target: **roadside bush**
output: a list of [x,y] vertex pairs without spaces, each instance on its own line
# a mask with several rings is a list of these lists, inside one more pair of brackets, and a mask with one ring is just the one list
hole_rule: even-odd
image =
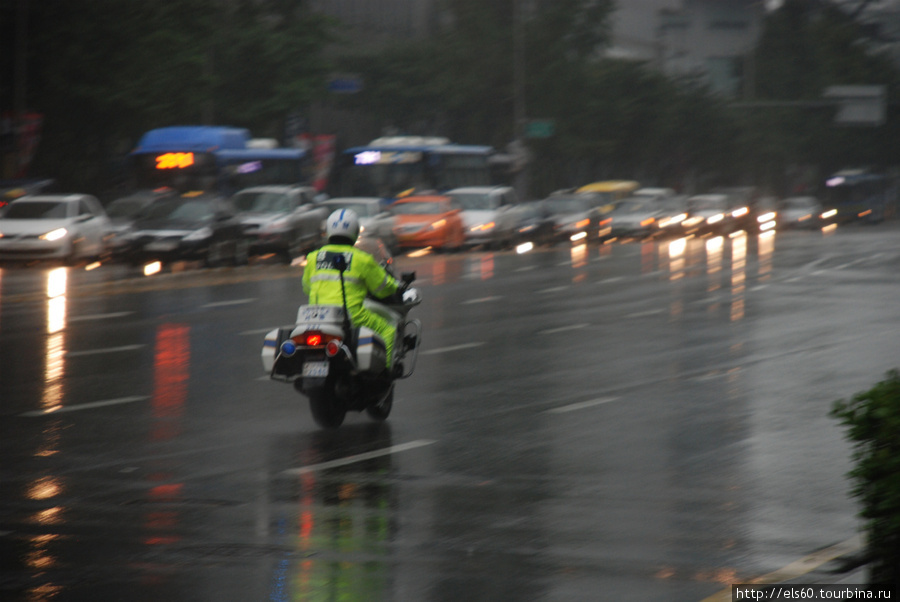
[[896,369],[888,372],[885,379],[869,390],[857,393],[850,401],[838,400],[831,411],[831,416],[838,419],[848,428],[847,437],[854,442],[853,458],[856,466],[847,474],[854,480],[853,495],[862,501],[860,516],[865,519],[871,568],[871,581],[875,584],[900,583],[900,373]]

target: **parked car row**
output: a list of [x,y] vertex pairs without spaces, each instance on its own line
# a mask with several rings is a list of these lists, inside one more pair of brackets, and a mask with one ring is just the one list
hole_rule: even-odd
[[830,222],[818,199],[808,196],[747,201],[748,196],[721,191],[684,197],[667,188],[629,188],[627,197],[614,199],[595,187],[558,191],[539,201],[520,202],[511,187],[464,187],[445,192],[408,195],[388,205],[381,198],[355,197],[318,199],[314,188],[301,186],[260,186],[241,190],[229,198],[209,193],[180,193],[168,188],[138,192],[118,199],[103,207],[95,197],[82,194],[34,194],[16,199],[0,211],[0,260],[60,260],[71,263],[108,258],[136,265],[154,261],[196,260],[207,266],[246,264],[250,256],[271,255],[289,262],[324,243],[324,221],[334,209],[351,208],[359,215],[362,236],[382,243],[392,254],[426,246],[438,251],[456,251],[476,246],[494,249],[508,248],[526,242],[541,245],[563,242],[600,242],[624,238],[724,234],[738,230],[761,231],[778,228],[820,228]]

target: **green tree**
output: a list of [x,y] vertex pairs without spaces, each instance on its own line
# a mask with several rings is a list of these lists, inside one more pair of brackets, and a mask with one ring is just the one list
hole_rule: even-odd
[[154,127],[205,122],[247,127],[257,135],[279,136],[285,115],[309,103],[323,88],[328,65],[321,52],[331,37],[331,21],[305,10],[299,0],[167,0],[142,4],[112,0],[52,0],[30,3],[28,58],[29,72],[28,107],[44,115],[43,136],[33,171],[56,177],[64,188],[102,192],[110,175],[108,161],[128,151],[140,133]]
[[[515,13],[513,0],[446,0],[445,11],[450,24],[429,40],[409,42],[396,45],[374,57],[344,57],[346,68],[364,74],[367,89],[355,98],[345,100],[345,105],[370,110],[386,124],[408,133],[439,133],[460,141],[487,143],[502,147],[514,137],[514,35]],[[526,42],[525,63],[528,99],[535,95],[558,93],[561,82],[573,79],[570,74],[582,64],[605,38],[607,30],[606,21],[613,5],[609,0],[556,0],[552,2],[519,3],[522,10],[528,4],[532,10],[519,16]]]
[[852,492],[862,504],[859,514],[865,521],[868,551],[872,563],[871,582],[877,584],[896,584],[900,579],[900,435],[900,373],[895,369],[887,373],[886,378],[867,391],[861,391],[848,400],[839,400],[833,404],[831,415],[847,427],[846,436],[853,444],[852,457],[856,464],[849,474],[854,484]]
[[751,158],[753,170],[762,177],[783,182],[785,166],[796,164],[815,165],[824,173],[848,166],[881,166],[897,164],[900,156],[892,141],[899,132],[896,106],[889,108],[888,123],[880,127],[840,127],[834,123],[835,108],[820,105],[826,87],[838,85],[886,85],[890,99],[900,93],[897,68],[887,58],[872,51],[867,39],[866,29],[849,14],[836,5],[808,0],[787,0],[781,8],[768,17],[755,53],[755,100],[794,101],[798,106],[755,110],[736,117],[742,125],[743,155]]

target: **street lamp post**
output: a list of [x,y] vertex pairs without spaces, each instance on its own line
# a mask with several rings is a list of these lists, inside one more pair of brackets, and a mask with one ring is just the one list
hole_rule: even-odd
[[514,140],[512,145],[517,156],[512,156],[515,172],[513,185],[519,197],[523,199],[527,198],[528,181],[527,176],[527,148],[524,141],[527,117],[525,98],[525,49],[524,16],[521,4],[527,0],[513,0],[513,96]]

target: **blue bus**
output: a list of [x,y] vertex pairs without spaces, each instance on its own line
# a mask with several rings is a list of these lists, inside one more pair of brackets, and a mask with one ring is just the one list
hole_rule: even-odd
[[381,137],[366,145],[346,149],[336,157],[329,183],[328,190],[331,197],[378,197],[389,201],[411,191],[433,190],[439,192],[462,186],[488,186],[497,183],[495,178],[498,153],[490,146],[455,144],[444,138],[409,136]]
[[865,169],[848,169],[837,172],[827,179],[825,183],[824,210],[828,213],[834,211],[829,217],[832,221],[841,222],[857,221],[878,222],[894,214],[897,203],[897,183],[890,177],[882,173],[873,172]]
[[181,192],[193,191],[216,192],[227,195],[246,187],[272,184],[299,185],[310,181],[312,174],[312,164],[305,149],[279,148],[272,139],[252,139],[248,130],[241,128],[218,126],[175,126],[151,130],[145,133],[130,154],[134,179],[133,186],[139,189],[173,188]]

